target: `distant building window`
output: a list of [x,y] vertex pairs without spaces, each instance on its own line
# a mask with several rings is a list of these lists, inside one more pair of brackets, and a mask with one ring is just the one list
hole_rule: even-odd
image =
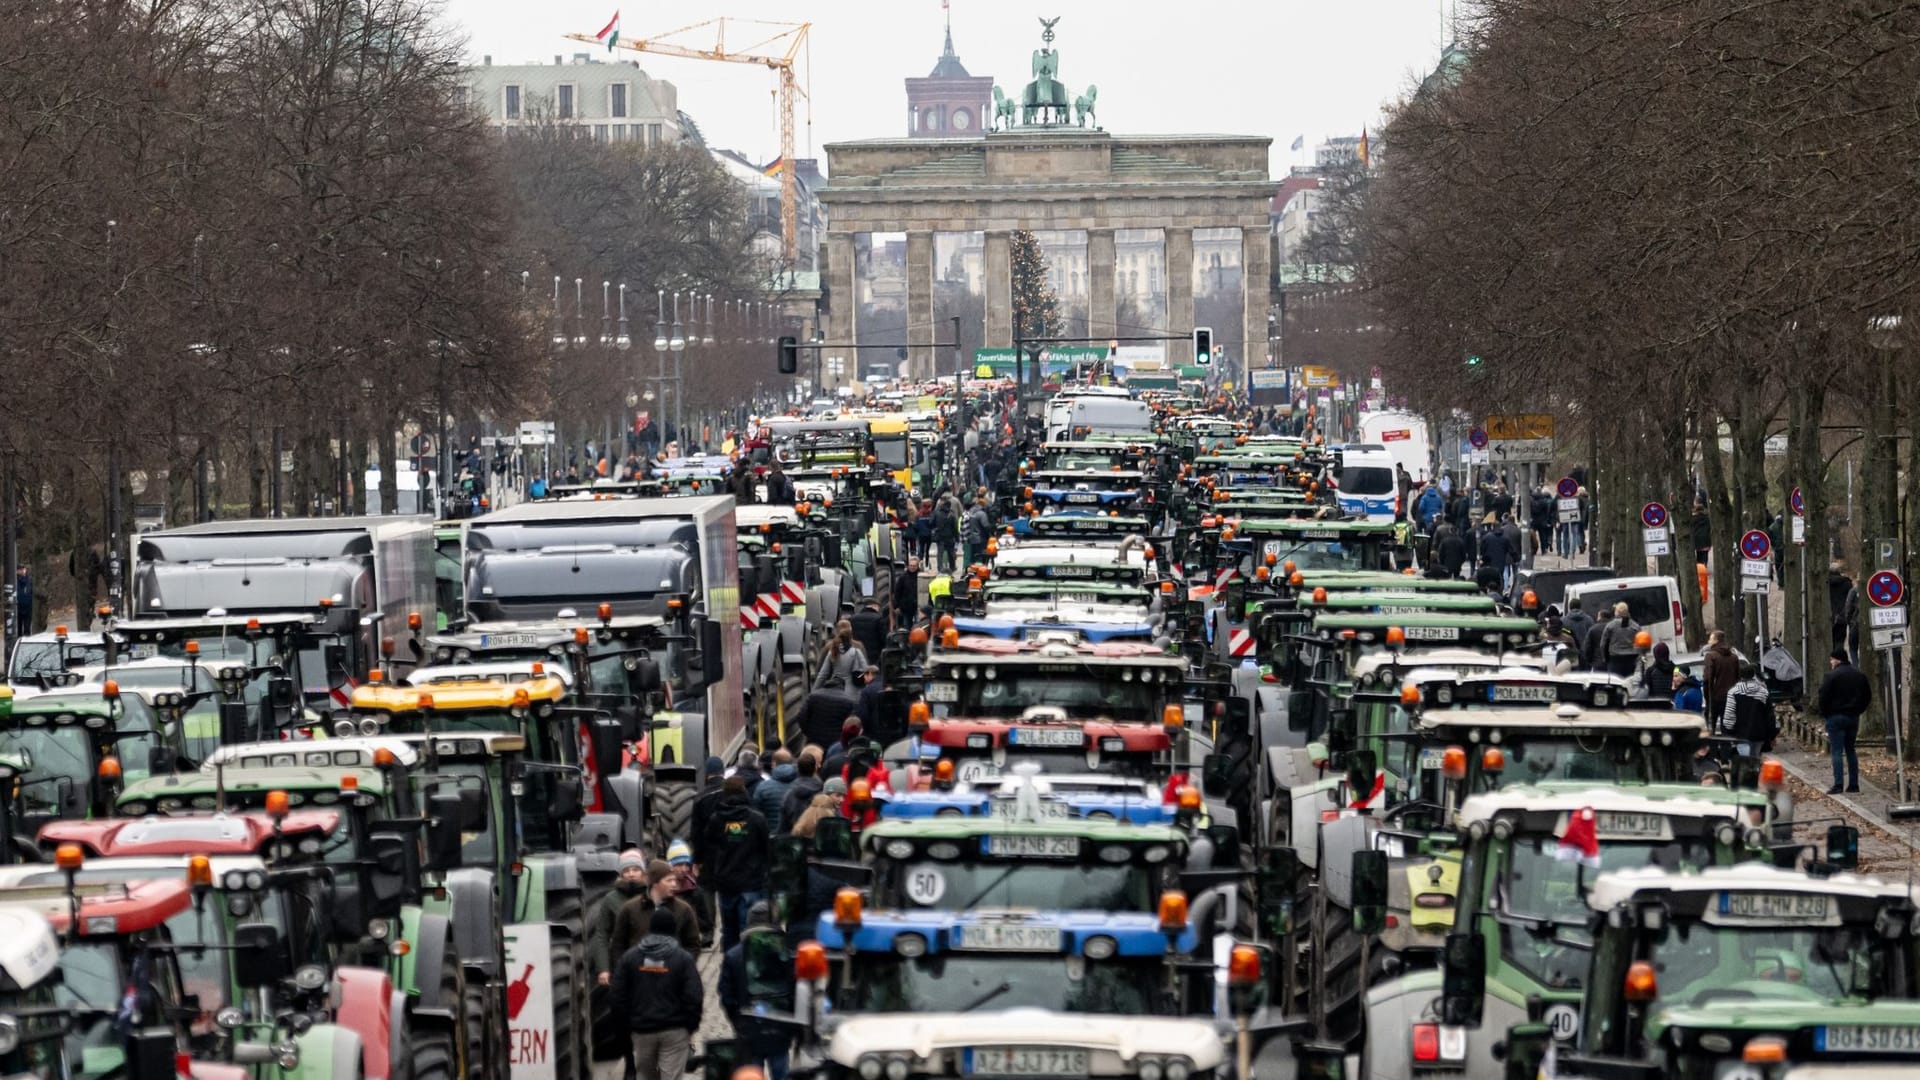
[[663,125],[656,123],[647,125],[648,133],[648,139],[650,143],[659,144],[663,139]]
[[572,120],[576,118],[575,101],[576,87],[572,84],[562,84],[557,87],[556,94],[556,106],[557,118],[561,120]]
[[629,83],[614,83],[609,86],[609,116],[613,118],[627,118],[629,114],[628,109],[628,99]]
[[522,119],[522,88],[518,85],[506,85],[503,89],[503,116],[505,120],[514,121]]
[[594,125],[594,140],[600,142],[606,142],[608,139],[608,125],[602,124]]

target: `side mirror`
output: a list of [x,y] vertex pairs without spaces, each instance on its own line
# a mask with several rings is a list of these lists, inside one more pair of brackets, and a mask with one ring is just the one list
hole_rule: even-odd
[[331,643],[323,646],[323,661],[326,673],[330,675],[335,672],[350,673],[348,667],[348,649],[344,644],[336,643]]
[[461,799],[456,795],[434,794],[427,800],[429,817],[426,827],[426,869],[438,873],[459,865],[462,843],[461,826],[464,810]]
[[1851,870],[1856,868],[1858,864],[1859,830],[1854,826],[1846,825],[1833,825],[1827,830],[1826,843],[1826,862],[1838,869]]
[[720,680],[723,675],[723,654],[720,622],[711,618],[705,618],[699,624],[699,635],[700,649],[698,655],[688,659],[689,667],[697,668],[701,672],[701,685],[709,685]]
[[850,821],[843,817],[823,818],[818,824],[814,839],[815,852],[822,858],[848,860],[855,859],[855,845]]
[[1352,877],[1351,890],[1354,929],[1357,934],[1374,935],[1384,930],[1386,909],[1388,901],[1388,857],[1385,851],[1361,850],[1352,853],[1351,872]]
[[1232,773],[1232,759],[1224,753],[1213,753],[1205,756],[1202,763],[1202,789],[1204,794],[1210,797],[1220,798],[1226,796],[1231,787]]
[[457,790],[460,811],[457,819],[461,832],[484,832],[488,830],[489,810],[485,791],[477,786],[461,786]]
[[243,702],[222,702],[217,706],[221,743],[226,744],[236,744],[251,741],[248,706]]
[[770,851],[769,886],[770,892],[777,896],[790,896],[797,895],[804,890],[807,852],[807,842],[805,838],[787,835],[774,838]]
[[[703,1044],[704,1055],[702,1069],[702,1080],[730,1080],[741,1063],[741,1052],[739,1042],[733,1039],[710,1040]],[[792,373],[792,369],[784,367],[787,352],[782,347],[783,373]]]
[[235,926],[233,936],[233,959],[236,981],[242,988],[253,989],[272,985],[289,973],[289,965],[277,925],[265,922],[249,922]]
[[1525,1023],[1512,1026],[1506,1036],[1504,1071],[1504,1080],[1534,1080],[1540,1073],[1541,1066],[1551,1042],[1551,1029],[1547,1024]]
[[589,733],[589,743],[593,758],[592,764],[604,788],[609,780],[621,771],[623,763],[626,728],[619,720],[602,717],[593,720]]
[[1351,800],[1355,802],[1370,799],[1378,776],[1379,776],[1375,751],[1355,749],[1346,754],[1346,777]]
[[407,845],[410,841],[406,835],[392,833],[377,833],[368,838],[372,865],[370,877],[370,903],[375,909],[385,910],[400,898],[407,880]]
[[564,771],[548,772],[547,777],[552,789],[548,802],[550,820],[558,822],[576,822],[584,812],[581,778],[578,773],[568,770]]
[[1450,933],[1442,949],[1443,982],[1441,1004],[1441,1023],[1452,1025],[1478,1025],[1481,1019],[1485,980],[1485,939],[1483,933]]
[[291,676],[277,675],[269,678],[267,687],[269,703],[274,710],[287,710],[297,708],[300,703],[300,694]]

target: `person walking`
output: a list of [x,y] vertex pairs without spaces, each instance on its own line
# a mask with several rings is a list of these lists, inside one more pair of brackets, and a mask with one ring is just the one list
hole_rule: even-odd
[[828,690],[840,691],[850,696],[857,692],[858,676],[865,672],[870,662],[856,639],[853,625],[849,620],[843,619],[836,622],[835,635],[819,668],[814,685],[815,691]]
[[[1828,794],[1859,792],[1859,770],[1856,743],[1860,719],[1872,702],[1872,689],[1869,679],[1852,664],[1844,647],[1836,646],[1830,654],[1830,670],[1818,690],[1818,709],[1825,720],[1834,780]],[[1847,771],[1843,777],[1843,761]]]
[[1443,520],[1435,533],[1435,559],[1443,569],[1445,578],[1457,579],[1468,558],[1468,545],[1451,521]]
[[721,914],[721,949],[731,949],[739,940],[746,912],[754,902],[765,898],[770,861],[770,836],[766,819],[749,805],[745,783],[738,776],[725,779],[722,797],[707,825],[701,877],[717,895]]
[[1851,658],[1856,650],[1856,625],[1858,614],[1858,590],[1853,580],[1846,574],[1844,564],[1837,560],[1831,563],[1828,581],[1833,648],[1845,650]]
[[665,909],[673,913],[676,920],[674,934],[677,942],[690,953],[697,956],[702,950],[701,928],[694,907],[678,895],[678,882],[670,864],[661,858],[648,862],[644,878],[645,890],[625,901],[619,910],[612,936],[612,952],[622,955],[649,933],[653,911]]
[[1576,655],[1582,655],[1587,636],[1595,626],[1594,618],[1583,610],[1582,599],[1576,596],[1566,600],[1566,610],[1562,620],[1567,629],[1572,635],[1575,646],[1574,651]]
[[1601,609],[1597,614],[1596,621],[1583,640],[1581,650],[1581,665],[1584,670],[1595,671],[1602,670],[1605,660],[1605,653],[1602,647],[1606,629],[1612,619],[1613,610],[1602,604]]
[[[768,953],[784,955],[782,935],[774,925],[767,901],[759,901],[748,910],[742,941],[724,954],[717,995],[739,1042],[742,1059],[764,1065],[768,1080],[783,1080],[787,1077],[789,1039],[784,1028],[760,1018],[759,1012],[765,1010],[787,1013],[792,1011],[791,961],[781,964],[779,971],[747,971],[747,954],[759,938],[769,939]],[[778,980],[771,988],[763,983]]]
[[1613,616],[1602,636],[1601,649],[1606,670],[1619,677],[1630,677],[1635,673],[1640,655],[1637,638],[1642,628],[1631,618],[1628,607],[1623,601],[1615,604]]
[[1715,629],[1709,633],[1707,646],[1703,653],[1703,693],[1707,701],[1708,716],[1718,718],[1724,711],[1727,696],[1738,681],[1740,660],[1734,652],[1724,631]]
[[986,555],[985,546],[991,534],[991,524],[988,516],[985,498],[976,498],[973,506],[966,515],[964,525],[964,536],[966,547],[966,559],[969,566],[985,562]]
[[625,950],[615,951],[612,946],[614,930],[621,908],[627,901],[644,894],[647,887],[647,858],[640,849],[628,849],[617,856],[618,875],[611,889],[596,901],[587,918],[587,969],[595,975],[590,1000],[593,1026],[592,1080],[625,1080],[631,1045],[627,1016],[612,1007],[610,984],[615,961]]
[[630,1033],[636,1080],[679,1080],[685,1071],[693,1034],[699,1029],[704,1005],[704,989],[694,958],[676,941],[676,916],[662,907],[652,912],[647,934],[618,961],[610,983],[616,1015],[626,1017]]
[[766,501],[767,505],[792,506],[796,503],[794,485],[784,472],[782,464],[776,456],[771,463],[765,479]]
[[6,643],[10,646],[15,639],[26,636],[33,633],[33,619],[34,597],[31,575],[27,564],[22,563],[17,566],[15,588],[15,626]]
[[1479,560],[1481,565],[1491,568],[1499,577],[1499,589],[1504,594],[1510,587],[1509,542],[1493,513],[1489,512],[1483,517],[1479,545]]
[[1751,755],[1759,754],[1770,748],[1774,737],[1774,716],[1766,685],[1759,677],[1757,667],[1750,662],[1741,661],[1739,667],[1740,680],[1729,690],[1722,713],[1715,714],[1717,733],[1734,739],[1740,744],[1739,753]]
[[904,573],[895,574],[892,602],[894,622],[895,629],[910,629],[918,619],[919,609],[921,560],[917,557],[908,556]]
[[779,810],[779,824],[775,828],[773,819],[769,817],[769,823],[777,835],[791,833],[795,823],[811,802],[813,796],[821,792],[824,782],[819,773],[825,750],[817,744],[810,744],[802,748],[795,763],[796,774],[781,803]]
[[768,775],[750,794],[750,803],[766,820],[770,835],[777,836],[782,834],[782,806],[799,773],[792,752],[781,746],[775,750],[769,759],[770,766]]

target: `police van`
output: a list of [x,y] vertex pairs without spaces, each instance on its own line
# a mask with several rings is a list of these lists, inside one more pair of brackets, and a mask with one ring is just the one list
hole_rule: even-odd
[[1336,449],[1335,468],[1336,492],[1340,508],[1348,516],[1365,520],[1392,522],[1400,515],[1393,455],[1381,444],[1352,444]]

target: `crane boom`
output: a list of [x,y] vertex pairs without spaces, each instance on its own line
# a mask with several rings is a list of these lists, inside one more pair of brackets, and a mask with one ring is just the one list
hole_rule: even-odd
[[[784,268],[790,269],[797,264],[797,183],[794,170],[795,152],[794,110],[796,98],[804,95],[795,74],[795,64],[807,41],[811,23],[783,23],[720,17],[706,20],[652,37],[618,41],[616,48],[681,58],[761,65],[776,73],[780,120],[781,182],[781,230]],[[777,30],[738,48],[728,49],[726,42],[729,24],[765,27]],[[708,49],[670,39],[711,28],[714,42]],[[568,34],[567,39],[594,45],[602,44],[598,38],[582,34]]]

